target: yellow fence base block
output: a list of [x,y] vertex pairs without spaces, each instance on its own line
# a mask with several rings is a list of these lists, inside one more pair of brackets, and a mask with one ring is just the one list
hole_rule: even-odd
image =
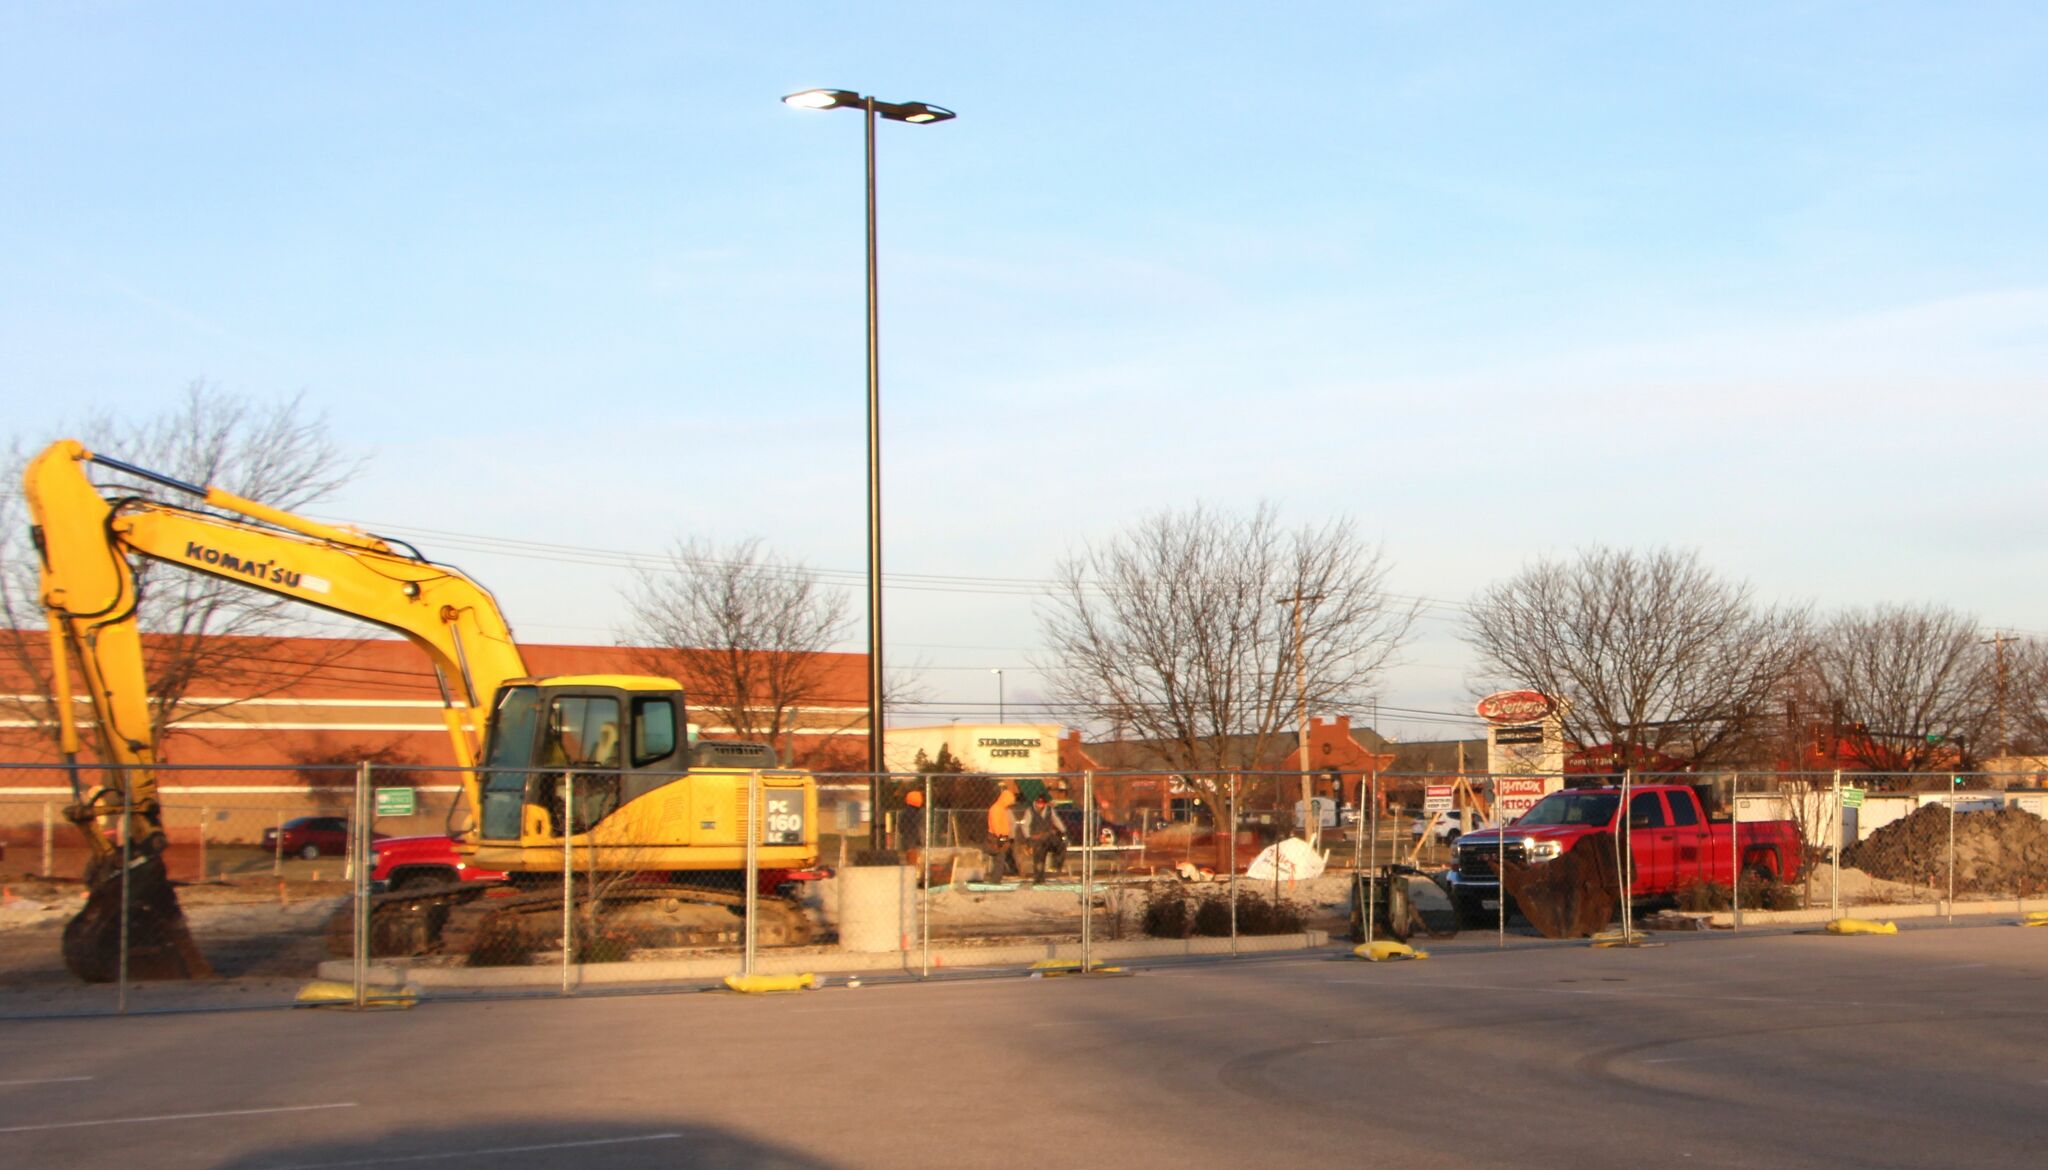
[[1591,947],[1598,949],[1627,948],[1655,948],[1667,945],[1661,942],[1654,941],[1648,934],[1640,930],[1627,932],[1617,929],[1600,932],[1591,936],[1589,940]]
[[731,990],[745,994],[767,994],[791,992],[812,989],[818,985],[816,975],[809,973],[797,974],[769,975],[733,975],[725,977],[724,984]]
[[1827,922],[1824,927],[1827,933],[1839,935],[1890,935],[1898,933],[1896,923],[1889,921],[1878,921],[1850,918],[1839,918]]
[[[304,985],[295,996],[295,1005],[302,1007],[355,1007],[355,989],[353,983],[330,980],[315,980]],[[370,986],[366,991],[364,1006],[382,1008],[409,1008],[416,1005],[418,998],[417,991],[410,987]]]
[[1045,978],[1079,974],[1125,974],[1125,968],[1093,964],[1084,971],[1078,960],[1067,960],[1052,959],[1035,961],[1031,966],[1031,978]]
[[2024,927],[2041,927],[2048,926],[2048,910],[2027,912],[2017,924]]
[[1357,946],[1353,950],[1354,955],[1370,962],[1377,962],[1401,960],[1424,960],[1430,957],[1427,951],[1418,950],[1406,944],[1389,940],[1379,940]]

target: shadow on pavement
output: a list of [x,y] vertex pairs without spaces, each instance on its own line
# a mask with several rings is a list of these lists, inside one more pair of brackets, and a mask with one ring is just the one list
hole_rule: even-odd
[[720,1128],[690,1124],[593,1124],[529,1122],[495,1126],[409,1127],[373,1137],[298,1142],[245,1154],[217,1164],[217,1170],[336,1170],[346,1167],[429,1167],[450,1170],[538,1170],[556,1168],[583,1170],[675,1170],[838,1170],[834,1165],[798,1152],[772,1147]]

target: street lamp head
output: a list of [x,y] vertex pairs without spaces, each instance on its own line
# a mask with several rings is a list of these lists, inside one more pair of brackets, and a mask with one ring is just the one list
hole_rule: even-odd
[[934,123],[953,119],[957,116],[953,111],[923,102],[877,103],[877,112],[887,119],[916,124]]
[[842,108],[865,109],[872,107],[873,112],[885,119],[915,124],[925,124],[949,120],[957,116],[953,111],[924,102],[890,103],[872,99],[851,91],[835,89],[813,89],[785,96],[783,102],[797,108],[819,110]]
[[865,103],[860,94],[845,90],[823,89],[813,89],[785,96],[783,102],[797,108],[821,110],[844,107],[860,107]]

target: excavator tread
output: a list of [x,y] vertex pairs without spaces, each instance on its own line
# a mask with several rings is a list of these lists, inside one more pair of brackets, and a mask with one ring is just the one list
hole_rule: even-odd
[[[372,955],[379,957],[434,954],[473,956],[489,962],[495,949],[530,950],[556,935],[562,911],[562,891],[553,887],[508,893],[517,887],[448,883],[374,895],[370,901]],[[746,896],[734,890],[662,883],[620,885],[603,892],[602,920],[616,920],[634,908],[664,905],[714,907],[732,912],[732,922],[714,927],[680,925],[663,929],[667,945],[710,945],[740,941]],[[815,925],[801,906],[786,898],[763,894],[755,901],[761,929],[760,941],[768,945],[803,945],[816,937]],[[346,957],[353,945],[352,911],[345,907],[329,924],[329,953]]]

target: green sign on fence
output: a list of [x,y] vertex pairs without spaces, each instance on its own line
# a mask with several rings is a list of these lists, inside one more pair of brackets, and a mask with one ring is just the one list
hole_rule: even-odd
[[1841,790],[1841,800],[1844,808],[1859,808],[1864,804],[1865,790],[1857,787],[1846,787]]
[[416,804],[416,795],[414,789],[407,787],[375,788],[375,815],[379,817],[396,816],[411,816],[415,814]]

